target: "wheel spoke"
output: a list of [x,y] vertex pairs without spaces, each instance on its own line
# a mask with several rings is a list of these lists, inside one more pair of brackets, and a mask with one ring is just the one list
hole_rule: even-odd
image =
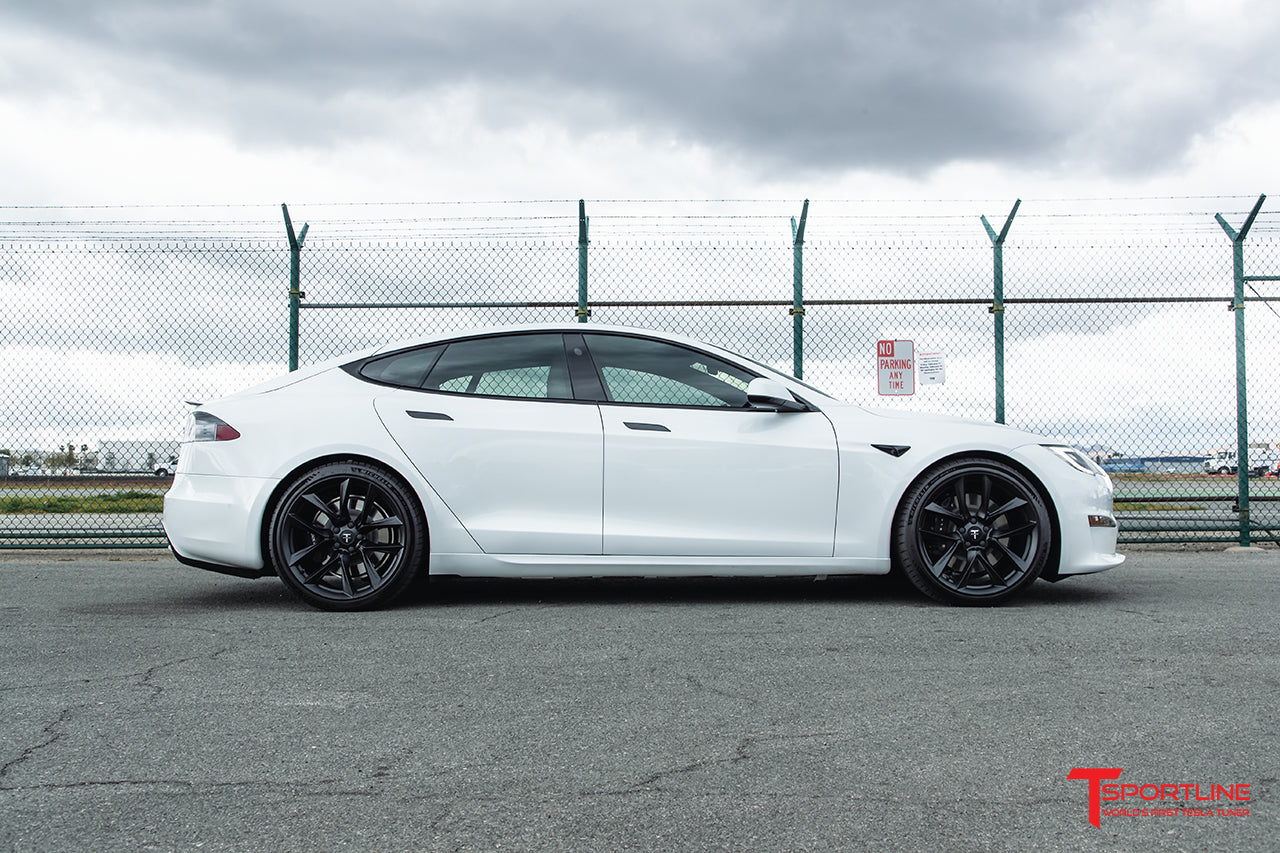
[[921,530],[920,535],[929,537],[947,542],[962,542],[963,538],[958,529],[954,527],[944,530]]
[[362,526],[362,530],[366,530],[395,527],[402,527],[403,523],[397,516],[389,516],[382,519],[364,522]]
[[364,495],[360,500],[360,508],[357,514],[351,518],[351,525],[359,528],[365,525],[370,509],[374,499],[374,488],[370,483]]
[[303,576],[302,580],[305,585],[313,585],[321,578],[331,572],[331,568],[335,559],[334,555],[330,553],[325,555],[318,566],[313,570]]
[[288,565],[294,568],[313,552],[317,549],[321,547],[323,543],[317,542],[313,542],[294,552],[288,556]]
[[986,558],[985,554],[979,553],[979,556],[986,569],[988,578],[994,582],[990,585],[1008,586],[1008,581],[1007,576],[998,569],[994,563]]
[[354,591],[351,562],[344,556],[340,560],[341,564],[339,574],[341,580],[343,593],[348,597],[354,596]]
[[962,589],[967,585],[975,564],[980,557],[980,552],[969,552],[966,556],[965,565],[961,575],[953,582],[953,586],[957,589]]
[[361,557],[366,575],[368,576],[371,589],[376,588],[382,585],[383,579],[370,555],[362,552]]
[[940,516],[959,524],[963,524],[966,520],[965,518],[954,511],[936,502],[931,502],[923,508],[922,512],[929,513]]
[[1007,539],[1037,530],[1037,525],[1035,521],[1027,521],[1019,526],[1000,529],[994,532],[992,539]]
[[347,524],[351,524],[351,517],[349,505],[349,500],[350,478],[345,478],[341,481],[338,500],[339,509],[342,515],[342,521]]
[[333,510],[331,506],[314,493],[306,493],[299,499],[312,505],[329,520],[331,526],[333,522]]
[[995,519],[1016,509],[1019,509],[1028,505],[1027,501],[1019,496],[1015,496],[990,514],[989,518]]
[[293,512],[288,513],[288,519],[307,532],[319,537],[325,537],[330,531],[333,525],[319,526],[313,521],[300,516]]
[[[1024,572],[1030,567],[1030,559],[1014,552],[1002,542],[998,539],[993,540],[996,547],[1010,560],[1016,565],[1019,571]],[[1031,549],[1031,553],[1034,554],[1034,549]]]
[[928,567],[931,573],[940,579],[945,572],[947,564],[952,560],[960,544],[959,538],[953,540],[938,559],[931,561]]
[[383,544],[375,543],[369,543],[363,546],[363,551],[369,551],[391,553],[396,553],[404,550],[404,545],[400,543],[387,543]]

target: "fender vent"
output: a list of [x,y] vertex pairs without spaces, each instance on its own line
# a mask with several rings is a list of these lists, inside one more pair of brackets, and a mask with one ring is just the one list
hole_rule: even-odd
[[910,450],[910,446],[876,444],[873,444],[872,447],[894,457],[900,457]]

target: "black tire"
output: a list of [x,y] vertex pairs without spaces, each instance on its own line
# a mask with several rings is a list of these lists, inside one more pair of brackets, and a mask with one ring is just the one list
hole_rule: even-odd
[[982,458],[962,458],[945,462],[925,473],[905,494],[896,519],[893,541],[897,563],[918,590],[939,601],[952,604],[982,605],[1003,602],[1037,580],[1051,557],[1053,531],[1045,498],[1038,486],[1019,470],[1000,461]]
[[371,609],[389,604],[416,580],[424,565],[427,552],[427,522],[415,495],[401,480],[383,467],[363,462],[335,462],[307,471],[290,484],[275,506],[269,525],[268,549],[278,575],[287,586],[306,602],[321,609],[345,611]]

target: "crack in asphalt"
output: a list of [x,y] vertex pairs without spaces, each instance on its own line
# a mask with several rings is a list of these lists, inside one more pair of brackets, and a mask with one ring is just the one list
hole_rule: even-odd
[[[211,653],[186,657],[157,664],[141,672],[123,674],[102,679],[87,679],[59,683],[80,685],[100,681],[130,681],[137,686],[148,690],[151,694],[143,701],[154,702],[164,693],[164,687],[150,682],[164,669],[197,660],[215,660],[224,653],[231,651],[231,647],[223,647]],[[0,766],[0,780],[6,778],[12,770],[30,759],[38,753],[51,747],[66,735],[58,728],[66,723],[77,709],[90,707],[82,703],[63,709],[57,719],[43,728],[41,733],[46,736],[41,742],[25,747],[19,755]],[[26,786],[0,786],[0,790],[16,790]],[[31,687],[46,687],[51,685],[31,685]],[[74,787],[77,785],[65,785],[62,787]],[[47,786],[31,786],[37,788]]]
[[732,755],[700,760],[680,767],[657,771],[618,793],[633,793],[639,790],[656,787],[661,788],[660,782],[672,777],[719,765],[733,765],[752,758],[752,751],[757,747],[764,744],[800,740],[809,740],[826,737],[837,737],[838,733],[832,731],[801,735],[749,736],[741,738],[736,746]]
[[37,753],[51,746],[61,739],[65,734],[57,729],[68,720],[75,708],[71,707],[63,710],[55,721],[44,727],[43,732],[47,737],[43,742],[29,746],[22,751],[18,756],[0,767],[0,779],[4,778],[17,766],[33,757]]

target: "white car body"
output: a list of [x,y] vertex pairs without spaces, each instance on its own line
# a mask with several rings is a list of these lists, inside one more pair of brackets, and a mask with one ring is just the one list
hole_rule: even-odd
[[[574,324],[508,327],[390,345],[319,364],[199,407],[239,431],[236,440],[183,442],[173,486],[165,496],[164,526],[173,550],[186,563],[248,577],[272,573],[267,525],[281,490],[320,460],[362,460],[388,470],[408,484],[428,523],[430,574],[504,577],[885,574],[892,566],[894,521],[906,492],[926,471],[951,458],[993,458],[1024,472],[1041,488],[1053,520],[1053,562],[1042,573],[1049,579],[1104,570],[1118,565],[1110,479],[1094,464],[1067,463],[1051,441],[1003,426],[951,418],[873,410],[835,400],[802,383],[714,346],[663,333]],[[811,410],[803,412],[516,398],[394,387],[354,376],[349,365],[426,344],[533,332],[637,337],[705,353],[781,384]]]

